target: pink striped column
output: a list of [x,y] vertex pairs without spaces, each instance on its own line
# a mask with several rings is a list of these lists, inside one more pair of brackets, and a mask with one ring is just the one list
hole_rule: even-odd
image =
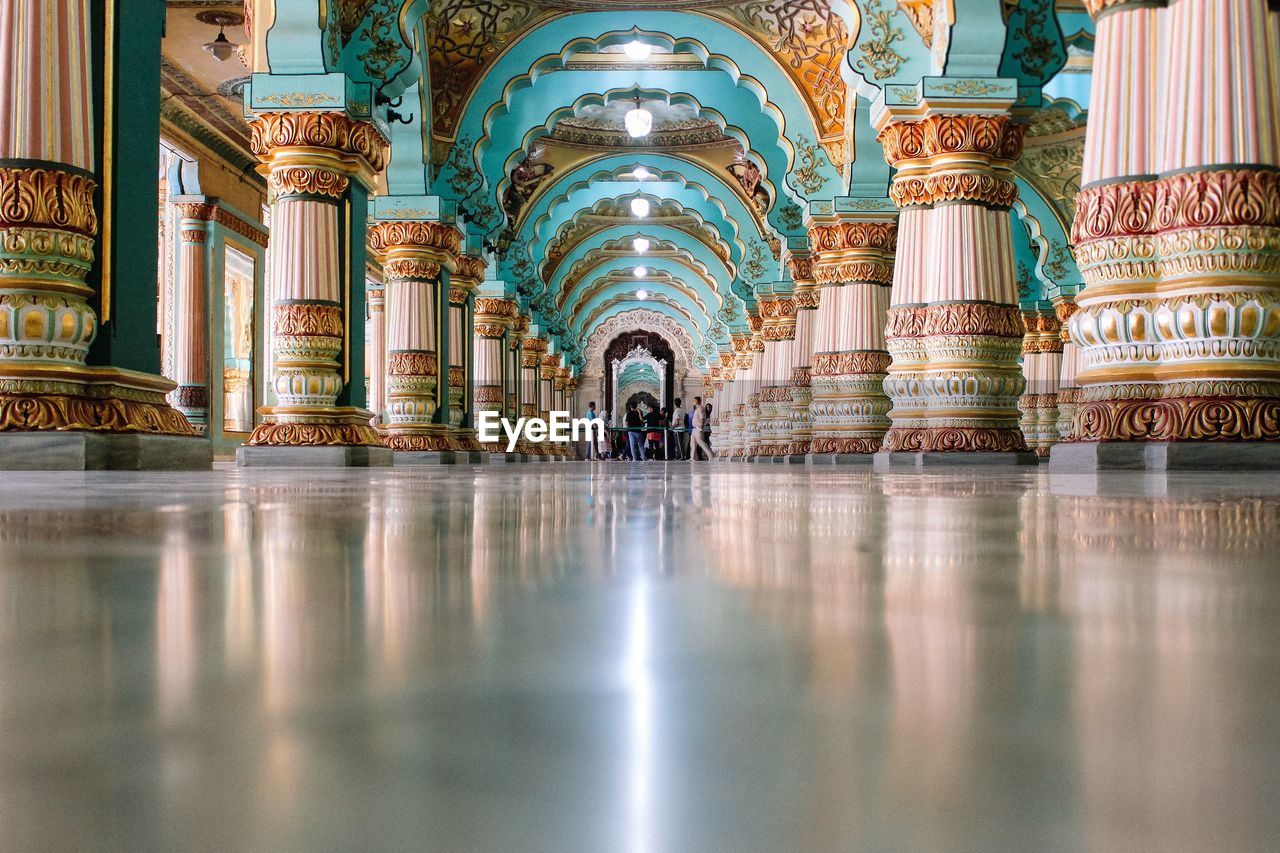
[[1058,394],[1062,373],[1063,351],[1060,323],[1054,314],[1028,312],[1023,319],[1026,331],[1022,347],[1022,359],[1026,388],[1019,404],[1022,413],[1021,428],[1030,448],[1040,457],[1048,457],[1052,446],[1058,442]]
[[374,223],[369,230],[369,242],[382,260],[386,289],[386,374],[387,412],[386,445],[396,452],[437,452],[453,449],[447,424],[438,423],[441,394],[448,386],[447,359],[439,358],[441,301],[447,299],[442,278],[444,269],[456,267],[462,235],[455,227],[433,221],[387,221]]
[[884,332],[898,226],[882,213],[862,215],[847,215],[840,221],[815,223],[811,228],[811,241],[815,255],[814,270],[821,301],[816,311],[811,375],[813,399],[810,408],[813,455],[873,454],[880,449],[888,425],[889,402],[884,389],[884,378],[889,361]]
[[[487,411],[499,416],[505,414],[506,396],[504,379],[510,371],[503,367],[508,363],[508,336],[512,336],[519,305],[511,300],[493,296],[477,296],[474,301],[473,347],[475,363],[473,374],[474,389],[473,404],[477,426],[481,416]],[[485,448],[493,452],[501,452],[505,449],[503,445]]]
[[213,214],[213,205],[201,203],[179,203],[174,206],[178,220],[179,242],[173,311],[175,344],[172,380],[179,385],[170,396],[175,408],[189,420],[198,434],[207,435],[209,415],[209,330],[207,305],[208,299],[206,272],[208,253],[206,245],[208,223]]
[[450,278],[448,318],[449,316],[449,423],[454,450],[479,452],[483,449],[478,442],[474,425],[463,426],[464,422],[473,412],[474,371],[468,361],[468,353],[472,346],[474,334],[474,318],[473,295],[485,277],[486,263],[482,257],[459,255],[457,266]]
[[803,457],[811,451],[812,435],[810,408],[812,401],[812,365],[819,307],[822,296],[815,278],[812,256],[790,258],[795,290],[794,296],[796,320],[792,359],[792,372],[790,382],[791,412],[791,429],[787,454],[794,457]]
[[1077,348],[1081,399],[1075,415],[1074,438],[1077,442],[1145,442],[1163,444],[1166,462],[1188,442],[1234,443],[1280,440],[1280,213],[1280,16],[1266,0],[1182,0],[1159,6],[1108,0],[1087,3],[1098,21],[1093,83],[1080,192],[1071,236],[1085,284],[1067,328]]
[[339,208],[353,179],[370,186],[386,162],[388,144],[372,124],[354,120],[339,112],[260,113],[252,121],[251,147],[266,165],[271,206],[273,256],[270,272],[272,379],[278,404],[264,411],[264,418],[248,440],[247,446],[381,446],[381,439],[370,423],[373,414],[365,410],[335,405],[345,381],[338,360],[346,345],[344,278],[340,266]]
[[792,375],[795,367],[796,301],[793,294],[775,293],[767,295],[762,294],[757,298],[763,322],[762,333],[764,347],[759,392],[759,413],[757,434],[749,455],[773,458],[788,455],[792,439]]
[[1017,300],[1009,210],[1017,195],[1011,169],[1020,154],[1024,129],[1005,114],[944,114],[917,103],[906,120],[895,120],[890,109],[880,115],[880,138],[888,161],[897,168],[890,195],[901,211],[891,306],[888,311],[887,344],[893,358],[884,387],[893,402],[884,450],[929,452],[1028,451],[1020,426],[1019,399],[1026,385],[1018,362],[1024,331]]
[[366,354],[366,367],[368,375],[368,393],[369,407],[375,416],[376,422],[380,425],[385,423],[386,411],[386,339],[385,284],[377,281],[377,286],[370,287],[367,294],[367,322],[369,323],[368,350]]

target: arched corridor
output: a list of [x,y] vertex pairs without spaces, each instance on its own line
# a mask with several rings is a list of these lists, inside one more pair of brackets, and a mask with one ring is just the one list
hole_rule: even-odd
[[1280,469],[1280,0],[0,0],[0,707],[0,850],[607,850],[1278,850],[1275,696],[1279,511],[1270,472]]

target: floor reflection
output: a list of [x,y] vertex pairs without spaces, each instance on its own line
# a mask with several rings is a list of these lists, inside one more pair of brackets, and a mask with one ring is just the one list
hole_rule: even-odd
[[547,465],[406,472],[216,472],[211,475],[10,475],[0,499],[0,727],[0,849],[401,850],[553,850],[1258,850],[1279,836],[1280,723],[1271,708],[1280,694],[1280,484],[1249,475],[1052,477],[1045,471],[913,473],[747,466]]

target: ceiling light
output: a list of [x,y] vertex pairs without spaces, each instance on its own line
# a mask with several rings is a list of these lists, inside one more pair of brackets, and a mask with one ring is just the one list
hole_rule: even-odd
[[637,97],[637,107],[625,113],[624,122],[627,132],[631,138],[641,138],[650,134],[653,126],[653,114],[649,111],[640,106],[640,101]]
[[643,266],[638,266],[634,268],[633,273],[634,277],[639,278],[643,278],[647,276],[649,272],[648,268]]
[[653,51],[651,46],[637,40],[629,43],[625,45],[624,50],[625,54],[633,61],[643,61],[648,59]]
[[237,45],[228,40],[225,34],[224,29],[226,22],[218,20],[219,34],[214,40],[203,45],[203,49],[210,53],[216,60],[223,62],[230,58],[236,51]]
[[647,253],[651,246],[651,242],[646,238],[638,237],[634,239],[633,244],[634,249],[637,253],[642,254]]
[[646,290],[640,290],[636,292],[636,298],[641,301],[649,299],[650,293]]
[[631,174],[634,179],[638,181],[644,181],[651,177],[651,173],[643,166],[637,166]]
[[651,205],[648,199],[640,197],[632,200],[630,204],[631,211],[635,217],[644,218],[650,215],[651,209]]

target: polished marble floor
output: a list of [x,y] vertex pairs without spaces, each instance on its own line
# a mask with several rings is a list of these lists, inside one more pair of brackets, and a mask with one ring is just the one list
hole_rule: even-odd
[[806,851],[1269,851],[1280,849],[1280,479],[1236,474],[1052,476],[1045,470],[904,472],[731,465],[562,464],[404,471],[218,471],[208,474],[5,475],[0,488],[0,851],[544,851],[548,853]]

